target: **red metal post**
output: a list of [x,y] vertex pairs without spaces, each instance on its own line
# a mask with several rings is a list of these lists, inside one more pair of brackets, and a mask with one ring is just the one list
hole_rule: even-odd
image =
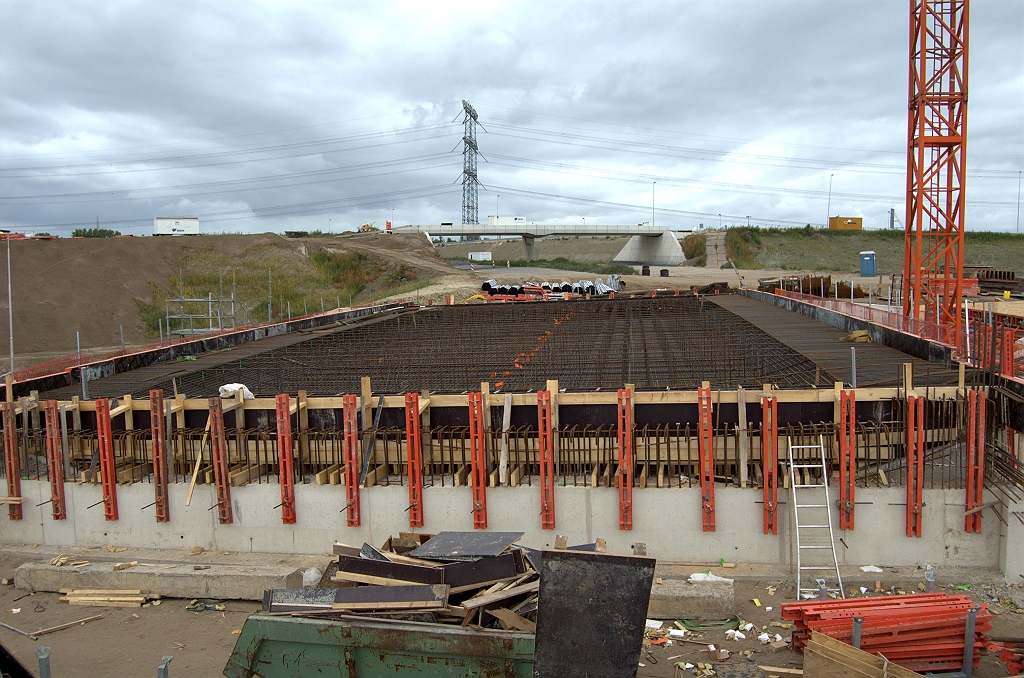
[[839,525],[841,530],[854,530],[855,491],[857,460],[856,416],[855,391],[849,390],[842,390],[840,396],[840,421],[837,436],[839,440],[839,469],[840,473],[839,490]]
[[[966,464],[966,510],[970,511],[983,505],[985,441],[985,421],[986,398],[982,392],[972,389],[968,390]],[[965,531],[977,533],[982,532],[982,511],[978,510],[965,516]]]
[[703,387],[698,390],[699,424],[699,445],[702,528],[704,532],[714,532],[716,528],[714,493],[714,453],[711,391],[710,387]]
[[291,425],[291,415],[290,396],[286,394],[278,394],[276,400],[277,449],[279,462],[279,482],[281,493],[282,524],[295,524],[297,519],[295,501],[294,474],[293,441]]
[[65,487],[63,449],[61,443],[59,407],[57,401],[45,401],[46,442],[48,471],[51,489],[51,502],[53,520],[62,520],[66,519]]
[[224,426],[222,400],[218,397],[208,399],[209,406],[211,453],[214,470],[214,477],[216,488],[218,516],[220,524],[229,524],[233,522],[233,517],[231,504],[227,442]]
[[150,390],[150,412],[155,504],[155,514],[157,522],[169,522],[169,510],[168,487],[169,478],[167,450],[165,408],[162,389]]
[[1014,377],[1015,332],[1013,328],[1004,328],[1002,334],[1000,344],[1000,373],[1003,377],[1010,378]]
[[778,438],[777,415],[777,399],[771,395],[761,397],[762,413],[762,440],[763,510],[763,528],[764,534],[778,534]]
[[554,467],[553,436],[551,414],[551,392],[547,390],[537,392],[538,418],[538,443],[540,470],[542,529],[551,530],[555,529],[554,484],[555,480]]
[[634,477],[634,462],[633,413],[631,393],[629,389],[618,389],[618,448],[619,456],[616,476],[619,495],[619,514],[620,530],[631,530],[633,522],[632,500]]
[[95,401],[96,410],[97,436],[105,519],[109,521],[118,520],[118,509],[116,483],[116,468],[114,456],[109,401],[105,398],[100,398]]
[[907,442],[906,446],[907,472],[906,486],[907,490],[906,523],[907,537],[922,537],[923,487],[924,425],[924,412],[925,398],[912,396],[907,399]]
[[414,392],[405,395],[406,421],[406,441],[408,464],[409,492],[409,514],[410,528],[424,527],[423,485],[423,475],[420,414],[419,409],[419,395]]
[[469,415],[469,429],[471,449],[471,475],[474,529],[487,529],[486,489],[487,479],[484,414],[483,396],[481,392],[471,392],[468,399]]
[[[5,463],[8,492],[9,497],[21,497],[21,479],[20,460],[18,452],[16,421],[13,403],[2,403]],[[9,520],[21,520],[23,516],[22,504],[9,504]]]
[[968,32],[969,0],[911,0],[907,186],[903,311],[905,316],[914,318],[935,317],[936,323],[953,335],[939,338],[960,344],[964,251],[964,184],[966,167]]
[[344,395],[343,400],[344,446],[347,523],[349,527],[360,527],[360,497],[358,484],[360,475],[359,456],[359,440],[357,422],[357,397],[353,395]]

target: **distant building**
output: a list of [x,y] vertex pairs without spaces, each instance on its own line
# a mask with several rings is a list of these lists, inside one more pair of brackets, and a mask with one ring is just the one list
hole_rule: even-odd
[[829,230],[843,230],[858,231],[863,230],[863,218],[859,217],[850,217],[837,216],[833,217],[829,217]]
[[154,235],[200,235],[199,217],[154,217]]

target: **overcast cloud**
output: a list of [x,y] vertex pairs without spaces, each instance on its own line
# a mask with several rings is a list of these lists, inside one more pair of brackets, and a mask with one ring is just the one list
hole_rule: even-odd
[[[151,233],[153,216],[199,215],[207,232],[351,229],[366,221],[408,223],[458,222],[461,217],[461,99],[470,100],[480,115],[480,220],[497,211],[543,222],[635,223],[650,220],[653,187],[656,221],[679,229],[735,223],[796,225],[824,223],[832,178],[831,214],[862,215],[868,228],[884,227],[890,206],[904,219],[909,6],[902,0],[844,2],[716,1],[675,3],[391,3],[121,2],[62,4],[5,0],[0,8],[0,220],[4,227],[62,234],[96,223],[136,234]],[[968,229],[1014,230],[1017,217],[1019,172],[1024,164],[1024,4],[1016,0],[974,0],[970,22],[970,85],[967,200]]]

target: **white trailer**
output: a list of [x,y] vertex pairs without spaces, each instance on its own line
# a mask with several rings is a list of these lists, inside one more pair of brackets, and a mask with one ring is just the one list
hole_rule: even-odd
[[154,217],[154,235],[158,236],[163,235],[200,235],[199,217]]
[[481,252],[468,252],[468,261],[488,262],[492,262],[492,253],[488,251]]

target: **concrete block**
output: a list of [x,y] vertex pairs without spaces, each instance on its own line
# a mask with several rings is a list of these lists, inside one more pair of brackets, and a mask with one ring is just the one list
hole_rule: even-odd
[[735,613],[734,584],[733,580],[691,582],[687,580],[664,579],[662,584],[655,583],[652,587],[647,617],[652,619],[675,620],[681,619],[702,620],[717,620],[731,618]]
[[152,566],[138,566],[113,572],[113,563],[97,563],[77,568],[53,566],[44,561],[26,563],[17,568],[15,575],[15,588],[27,590],[56,592],[62,589],[88,588],[107,589],[140,589],[169,598],[204,598],[234,600],[262,600],[264,590],[278,588],[302,588],[302,570],[292,567],[247,565],[209,565],[208,569],[194,570],[192,564],[156,564]]

